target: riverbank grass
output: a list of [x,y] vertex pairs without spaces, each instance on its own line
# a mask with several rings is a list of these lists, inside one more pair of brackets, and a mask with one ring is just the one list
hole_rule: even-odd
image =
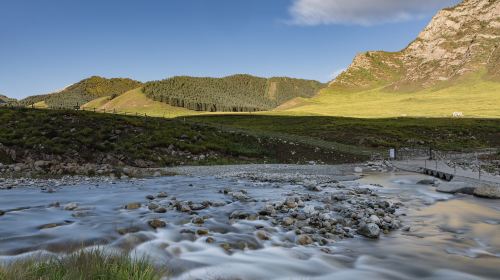
[[66,257],[52,258],[42,261],[33,259],[29,260],[16,262],[4,267],[0,266],[0,280],[127,280],[131,279],[142,280],[160,280],[163,273],[144,260],[133,261],[127,255],[109,256],[97,250],[92,251],[81,251]]

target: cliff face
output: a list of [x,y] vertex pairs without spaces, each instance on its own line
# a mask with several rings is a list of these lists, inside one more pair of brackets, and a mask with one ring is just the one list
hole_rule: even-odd
[[329,86],[346,89],[359,90],[382,86],[392,90],[411,90],[431,87],[443,81],[450,81],[478,71],[486,71],[486,78],[500,81],[500,0],[466,0],[454,7],[442,10],[434,17],[430,23],[408,47],[397,53],[377,52],[369,52],[357,55],[350,67],[335,80]]

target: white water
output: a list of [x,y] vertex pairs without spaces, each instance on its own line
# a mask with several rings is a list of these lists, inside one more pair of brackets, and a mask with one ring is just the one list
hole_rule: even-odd
[[[82,246],[97,246],[110,250],[125,250],[133,256],[147,257],[159,266],[170,268],[172,279],[418,279],[497,279],[500,274],[500,206],[498,201],[465,196],[455,197],[445,194],[436,193],[433,187],[415,184],[423,176],[407,174],[373,174],[351,184],[382,184],[384,188],[371,187],[381,195],[396,201],[402,201],[408,210],[404,222],[412,227],[410,232],[398,231],[383,236],[375,242],[358,236],[328,245],[297,246],[294,242],[294,232],[286,232],[263,220],[251,221],[243,220],[230,224],[227,217],[232,211],[242,209],[256,212],[263,204],[262,200],[282,200],[288,192],[308,193],[302,186],[277,183],[259,183],[240,180],[180,176],[104,185],[84,185],[60,188],[54,193],[41,193],[38,188],[30,187],[0,191],[0,209],[9,210],[6,215],[0,217],[0,261],[7,262],[36,253],[66,253]],[[244,189],[259,202],[234,202],[222,207],[212,207],[199,211],[199,215],[211,216],[203,226],[210,229],[210,236],[217,241],[211,244],[206,243],[206,237],[182,232],[180,230],[200,228],[191,223],[189,214],[172,211],[162,214],[151,213],[146,207],[133,211],[122,209],[129,202],[146,202],[145,195],[164,191],[180,200],[199,202],[206,200],[229,201],[226,195],[217,192],[227,186],[235,190]],[[154,231],[145,224],[150,218],[162,218],[169,222],[166,228]],[[62,205],[72,202],[79,203],[79,217],[71,216],[76,212],[48,206],[57,201]],[[257,225],[272,233],[271,240],[261,241],[255,238],[254,232]],[[136,226],[140,231],[122,236],[116,232],[118,228]],[[242,248],[226,251],[219,246],[223,243],[241,244]],[[55,228],[39,229],[41,225],[51,223],[63,224]]]

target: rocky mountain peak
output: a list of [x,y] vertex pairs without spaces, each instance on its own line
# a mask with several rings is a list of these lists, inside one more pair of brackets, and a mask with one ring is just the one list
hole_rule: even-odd
[[500,0],[466,0],[454,7],[441,10],[413,42],[400,52],[393,53],[381,52],[369,52],[357,55],[348,70],[331,83],[331,87],[338,87],[356,89],[364,89],[379,86],[385,86],[393,90],[409,90],[434,86],[439,82],[457,79],[467,74],[485,71],[488,78],[500,80],[499,66],[500,54],[499,48],[500,42]]

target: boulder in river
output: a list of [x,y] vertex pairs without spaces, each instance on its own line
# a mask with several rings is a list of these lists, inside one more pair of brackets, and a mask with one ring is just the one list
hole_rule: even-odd
[[150,226],[155,229],[160,228],[162,228],[166,227],[166,222],[162,221],[163,220],[153,219],[155,220],[151,220],[148,222],[149,226]]
[[417,184],[422,185],[433,185],[437,182],[436,181],[435,179],[423,179],[419,181],[418,180]]
[[125,208],[125,209],[130,210],[135,210],[140,208],[141,207],[141,203],[130,203],[126,205]]
[[0,216],[6,215],[5,214],[5,212],[1,210],[0,211]]
[[365,224],[358,229],[358,233],[366,237],[376,239],[374,238],[378,238],[380,234],[380,228],[374,223],[367,223],[369,224]]
[[76,203],[69,203],[64,206],[64,210],[72,211],[78,208],[78,204]]
[[296,240],[297,244],[305,246],[305,245],[309,245],[313,243],[313,239],[308,235],[304,235],[306,234],[302,235],[299,235]]
[[473,193],[476,196],[486,198],[500,199],[500,186],[491,185],[487,185],[485,184],[476,188]]
[[462,182],[443,182],[438,185],[438,186],[436,190],[439,192],[455,194],[458,193],[469,194],[473,194],[475,189],[475,187],[467,184],[468,183]]

